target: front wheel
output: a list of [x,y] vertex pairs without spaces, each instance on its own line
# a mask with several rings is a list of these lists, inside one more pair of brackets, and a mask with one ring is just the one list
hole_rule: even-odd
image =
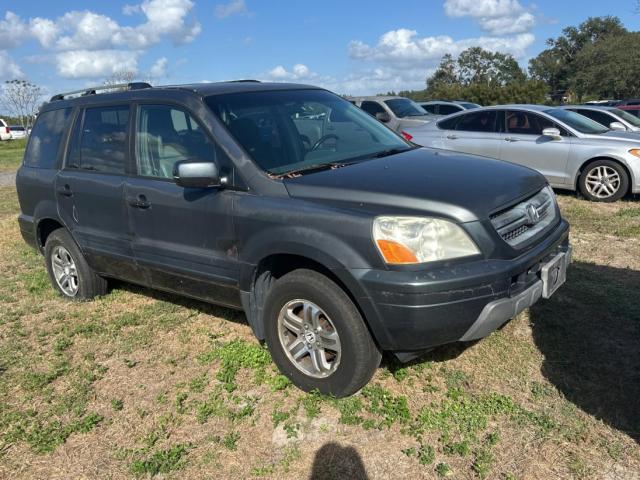
[[107,281],[95,273],[87,263],[82,253],[69,233],[63,229],[58,229],[51,233],[45,243],[44,253],[47,269],[52,285],[63,297],[74,300],[87,300],[106,293],[107,289]]
[[278,367],[296,386],[306,391],[317,390],[324,394],[342,397],[355,393],[369,381],[380,363],[381,354],[374,342],[357,308],[343,290],[326,276],[311,270],[300,269],[285,275],[276,281],[270,290],[265,304],[266,340],[273,359]]
[[589,163],[584,169],[579,180],[579,187],[582,194],[590,201],[603,202],[613,202],[618,200],[624,196],[628,190],[629,184],[629,176],[623,167],[614,161],[602,159]]

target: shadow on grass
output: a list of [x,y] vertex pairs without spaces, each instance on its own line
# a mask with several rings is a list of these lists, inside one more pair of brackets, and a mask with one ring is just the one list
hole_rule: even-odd
[[359,454],[355,448],[350,446],[343,446],[334,442],[330,442],[323,445],[315,454],[312,470],[309,480],[339,480],[343,479],[358,480],[367,480],[368,478],[364,464]]
[[243,311],[225,307],[199,300],[190,298],[183,295],[166,292],[113,279],[109,279],[109,290],[115,289],[122,290],[147,296],[156,300],[167,302],[187,308],[196,310],[201,313],[220,318],[226,321],[247,325],[248,322]]
[[640,271],[577,262],[571,266],[566,284],[549,300],[539,302],[531,308],[530,315],[535,343],[545,358],[542,369],[545,376],[566,398],[587,413],[624,432],[640,443]]

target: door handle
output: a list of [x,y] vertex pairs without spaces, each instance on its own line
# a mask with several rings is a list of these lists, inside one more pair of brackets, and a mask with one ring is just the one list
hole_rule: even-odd
[[458,136],[454,134],[451,134],[446,136],[447,139],[454,140],[459,138]]
[[134,198],[129,198],[128,201],[129,205],[136,208],[143,209],[147,209],[151,207],[151,203],[147,200],[146,196],[142,194],[141,194]]
[[504,140],[508,142],[515,142],[519,141],[519,139],[515,137],[505,137]]
[[64,186],[57,189],[57,193],[63,196],[68,197],[72,197],[73,193],[69,185],[65,184]]

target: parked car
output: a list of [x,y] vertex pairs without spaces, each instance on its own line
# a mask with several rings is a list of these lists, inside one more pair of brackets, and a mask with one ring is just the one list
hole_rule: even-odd
[[543,176],[528,168],[484,158],[416,147],[344,99],[323,89],[301,85],[247,81],[165,87],[131,84],[126,91],[95,94],[96,88],[75,99],[60,93],[43,107],[33,129],[16,182],[21,211],[18,220],[25,241],[43,253],[51,283],[64,298],[82,300],[106,293],[107,278],[115,278],[243,310],[256,337],[265,341],[277,366],[297,387],[339,396],[350,395],[367,383],[381,360],[381,351],[391,351],[404,360],[436,345],[482,338],[540,299],[549,297],[563,283],[571,255],[567,222],[562,219],[553,193]]
[[481,105],[475,103],[463,101],[452,101],[432,100],[434,101],[422,102],[418,104],[428,112],[436,115],[440,115],[444,116],[470,109],[479,108]]
[[385,124],[394,131],[401,132],[407,128],[424,124],[440,118],[427,112],[412,100],[407,98],[394,96],[372,96],[368,97],[352,97],[348,98],[349,101]]
[[615,105],[613,105],[619,107],[624,106],[640,106],[640,99],[635,98],[637,99],[626,99],[617,101]]
[[419,129],[407,129],[414,142],[420,145],[481,155],[504,160],[533,168],[544,174],[553,187],[572,190],[579,189],[586,198],[593,201],[611,202],[619,199],[629,192],[640,193],[640,139],[636,133],[612,131],[588,118],[567,109],[533,105],[505,105],[478,109],[454,115]]
[[11,138],[11,133],[9,127],[5,121],[6,120],[4,120],[0,118],[0,141],[10,140]]
[[615,107],[637,117],[640,117],[640,105],[621,105],[617,107]]
[[11,125],[13,126],[9,126],[10,133],[12,139],[25,139],[27,135],[26,130],[23,126]]
[[640,119],[632,114],[620,109],[616,107],[604,106],[569,105],[560,107],[580,114],[589,118],[595,121],[601,125],[610,129],[615,130],[635,132],[640,132]]

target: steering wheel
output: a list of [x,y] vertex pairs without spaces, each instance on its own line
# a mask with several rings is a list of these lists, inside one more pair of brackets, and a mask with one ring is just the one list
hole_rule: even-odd
[[330,139],[340,140],[338,136],[334,134],[329,134],[323,136],[315,142],[309,151],[314,151],[318,149],[324,142]]

